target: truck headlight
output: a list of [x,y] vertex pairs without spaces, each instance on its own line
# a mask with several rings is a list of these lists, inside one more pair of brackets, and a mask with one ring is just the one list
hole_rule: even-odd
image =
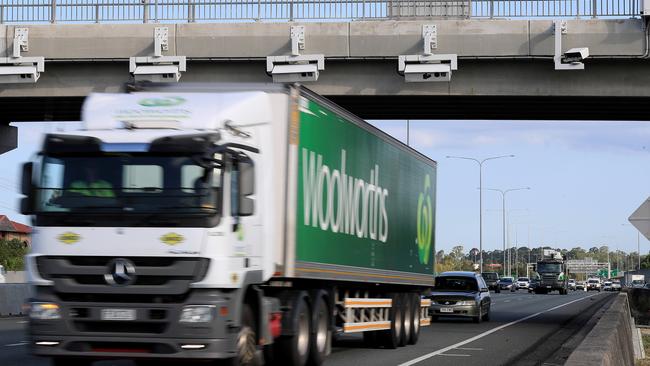
[[183,308],[180,318],[180,323],[204,323],[211,322],[213,318],[214,309],[215,307],[211,305],[190,305]]
[[36,302],[30,304],[29,314],[30,318],[40,320],[55,320],[61,318],[60,309],[59,305],[52,303],[46,303]]

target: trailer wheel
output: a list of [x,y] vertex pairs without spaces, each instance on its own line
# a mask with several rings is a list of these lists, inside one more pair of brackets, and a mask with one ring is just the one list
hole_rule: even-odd
[[390,329],[380,331],[378,335],[381,343],[385,348],[394,349],[398,347],[400,339],[403,333],[403,319],[402,321],[403,309],[400,294],[396,293],[390,295],[392,301],[392,305],[389,314],[391,324]]
[[410,294],[406,293],[400,294],[402,306],[401,305],[402,315],[402,331],[399,339],[398,346],[401,347],[406,346],[409,342],[411,331],[413,314],[411,313],[412,307],[411,305],[412,301]]
[[288,366],[302,366],[306,365],[308,359],[310,346],[311,322],[311,316],[309,306],[306,300],[306,294],[303,292],[297,292],[290,302],[291,309],[284,313],[287,323],[283,324],[283,329],[286,325],[290,332],[290,335],[282,336],[278,338],[276,356],[280,364]]
[[417,344],[419,337],[420,330],[421,300],[420,295],[416,293],[410,295],[412,299],[411,302],[411,306],[410,310],[412,315],[411,316],[412,324],[410,328],[410,333],[408,336],[409,339],[407,343],[412,345]]
[[312,309],[312,331],[310,339],[309,364],[315,366],[321,365],[329,354],[331,349],[331,331],[330,327],[331,321],[331,312],[328,305],[326,293],[323,291],[318,291],[314,297],[314,301]]

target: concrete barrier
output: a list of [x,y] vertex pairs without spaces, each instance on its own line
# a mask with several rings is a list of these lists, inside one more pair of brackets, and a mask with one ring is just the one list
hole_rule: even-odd
[[14,316],[23,314],[22,306],[30,296],[30,287],[26,284],[0,284],[0,316]]
[[564,366],[627,366],[635,364],[632,331],[634,327],[631,316],[628,300],[628,295],[621,292],[594,327],[567,360]]
[[16,283],[23,284],[27,282],[26,279],[26,271],[7,271],[5,274],[5,283]]

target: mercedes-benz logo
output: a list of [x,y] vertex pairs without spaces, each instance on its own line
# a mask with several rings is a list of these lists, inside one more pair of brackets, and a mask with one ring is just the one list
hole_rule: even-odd
[[105,281],[110,285],[115,286],[126,286],[132,284],[136,280],[135,268],[134,264],[130,260],[122,258],[113,259],[107,266],[108,270],[104,277]]

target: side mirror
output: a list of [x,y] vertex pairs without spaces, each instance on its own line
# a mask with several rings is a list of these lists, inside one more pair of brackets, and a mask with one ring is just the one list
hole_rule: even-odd
[[22,169],[21,190],[22,194],[27,196],[31,194],[33,186],[32,182],[33,176],[33,162],[23,163]]
[[255,191],[255,170],[252,160],[238,162],[239,178],[239,195],[238,216],[249,216],[254,214],[254,199],[248,196],[253,195]]
[[21,214],[25,215],[29,215],[33,214],[33,201],[34,187],[32,182],[33,176],[33,163],[30,162],[23,164],[22,168],[21,187],[21,193],[26,196],[20,200],[20,210]]

